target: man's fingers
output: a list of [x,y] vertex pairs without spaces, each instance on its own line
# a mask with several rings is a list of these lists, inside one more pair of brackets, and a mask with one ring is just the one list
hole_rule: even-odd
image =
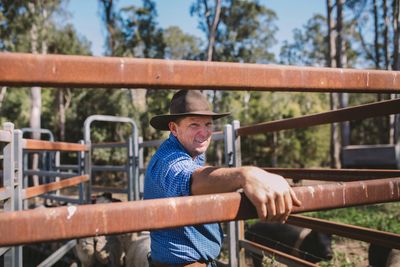
[[267,209],[268,214],[267,215],[267,220],[270,221],[274,221],[277,213],[276,212],[276,208],[275,199],[271,198],[268,198]]
[[258,216],[260,220],[266,220],[267,218],[268,213],[267,208],[265,203],[261,203],[258,207],[257,205],[257,210]]
[[293,205],[299,207],[302,205],[301,201],[298,199],[295,193],[292,188],[289,188],[290,192],[290,194],[292,201]]
[[285,193],[284,197],[286,208],[286,213],[288,210],[289,214],[293,208],[293,202],[290,192],[286,194]]
[[287,194],[281,195],[283,194],[279,194],[276,198],[276,206],[277,212],[276,221],[280,222],[280,223],[284,222],[285,218],[286,217],[288,212],[287,208],[287,204],[285,202],[285,196],[289,194]]
[[283,197],[284,200],[285,210],[282,215],[280,219],[281,224],[282,223],[285,223],[289,215],[292,210],[293,206],[292,201],[292,197],[291,199],[290,193],[286,193]]

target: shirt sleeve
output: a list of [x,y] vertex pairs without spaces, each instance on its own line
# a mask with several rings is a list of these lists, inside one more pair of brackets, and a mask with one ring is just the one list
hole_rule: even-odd
[[160,178],[160,185],[163,189],[166,197],[187,196],[191,195],[190,184],[191,186],[191,177],[194,171],[202,166],[200,165],[189,157],[182,153],[182,154],[169,161],[168,164],[164,164],[163,173]]

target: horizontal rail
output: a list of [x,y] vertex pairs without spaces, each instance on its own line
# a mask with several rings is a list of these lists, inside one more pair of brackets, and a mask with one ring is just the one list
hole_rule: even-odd
[[75,152],[84,151],[88,151],[88,146],[84,144],[71,143],[61,142],[55,142],[39,140],[31,139],[24,139],[23,138],[24,142],[23,148],[25,149],[32,150],[39,150],[60,151],[66,151]]
[[77,56],[53,55],[38,55],[18,53],[0,53],[0,85],[7,86],[43,86],[66,87],[129,88],[182,89],[244,90],[285,91],[354,92],[400,92],[400,73],[396,71],[344,69],[328,68],[302,67],[274,65],[213,62],[147,59]]
[[81,168],[77,165],[71,164],[61,164],[63,165],[55,166],[54,167],[55,169],[64,170],[74,170],[76,171],[80,169]]
[[149,141],[145,141],[141,143],[139,143],[139,147],[156,147],[161,145],[165,140],[153,140]]
[[387,247],[392,248],[400,249],[400,234],[391,233],[368,228],[327,221],[327,220],[320,219],[303,216],[295,215],[290,215],[287,222],[294,225],[302,227],[309,228],[322,232],[341,236],[359,240],[369,243],[373,243]]
[[3,130],[0,130],[0,142],[6,142],[8,143],[12,141],[12,137],[11,132]]
[[24,170],[24,175],[28,175],[31,176],[35,175],[47,177],[53,177],[68,178],[73,177],[77,175],[76,173],[64,172],[48,171],[40,170],[42,171],[28,170]]
[[11,193],[4,187],[1,187],[0,190],[0,201],[7,199],[9,199],[11,197]]
[[128,147],[128,143],[126,142],[111,142],[107,143],[92,143],[91,145],[92,149],[97,149],[101,148],[105,149],[110,148],[126,148]]
[[93,165],[91,169],[93,171],[91,172],[97,171],[101,172],[102,171],[107,171],[122,172],[126,172],[128,169],[129,168],[125,165],[114,166],[112,165]]
[[[188,225],[246,219],[258,217],[255,209],[245,196],[237,192],[229,193],[158,199],[129,202],[60,207],[49,209],[39,209],[14,212],[5,212],[0,214],[0,246],[4,246],[81,237],[159,229]],[[330,209],[366,204],[399,201],[400,197],[400,178],[341,183],[300,187],[293,188],[303,206],[294,208],[293,212],[297,213],[306,211]]]
[[248,251],[252,252],[261,256],[265,255],[265,254],[272,258],[276,259],[279,262],[285,264],[289,266],[297,266],[301,267],[305,266],[314,267],[318,267],[319,265],[309,262],[299,258],[268,247],[262,245],[248,240],[239,240],[239,246],[242,248],[246,249]]
[[373,169],[311,169],[289,168],[262,168],[269,172],[277,174],[289,179],[304,179],[309,180],[332,181],[341,181],[346,182],[351,181],[368,180],[382,178],[391,178],[400,177],[400,170]]
[[25,193],[25,197],[23,198],[28,199],[46,193],[64,188],[74,186],[86,181],[90,180],[88,175],[81,175],[83,176],[78,176],[66,179],[56,182],[54,182],[37,186],[33,187],[26,188],[24,191]]
[[376,103],[360,105],[321,113],[286,119],[256,124],[249,126],[244,126],[236,130],[239,136],[253,135],[257,134],[291,129],[295,129],[326,124],[337,122],[365,119],[368,118],[393,114],[400,113],[400,99],[396,99],[392,100],[382,101]]

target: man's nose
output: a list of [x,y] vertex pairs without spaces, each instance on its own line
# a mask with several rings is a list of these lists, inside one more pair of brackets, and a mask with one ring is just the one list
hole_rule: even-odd
[[200,130],[200,133],[204,136],[210,136],[212,133],[212,127],[208,126],[204,125],[206,126],[202,126]]

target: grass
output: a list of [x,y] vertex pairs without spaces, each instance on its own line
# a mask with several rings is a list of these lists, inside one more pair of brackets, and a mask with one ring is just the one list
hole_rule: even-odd
[[[309,212],[302,214],[335,222],[353,225],[400,234],[400,202],[378,204],[363,206],[346,208],[315,212]],[[334,254],[332,260],[318,263],[321,267],[353,267],[368,266],[368,244],[364,242],[349,239],[338,236],[333,236],[333,244]],[[246,223],[250,225],[257,220],[248,220]],[[270,261],[265,266],[273,266]]]
[[328,211],[312,212],[305,213],[305,215],[337,222],[359,226],[364,227],[400,234],[400,202],[395,202],[391,203],[377,204],[372,205],[339,209],[329,210]]

